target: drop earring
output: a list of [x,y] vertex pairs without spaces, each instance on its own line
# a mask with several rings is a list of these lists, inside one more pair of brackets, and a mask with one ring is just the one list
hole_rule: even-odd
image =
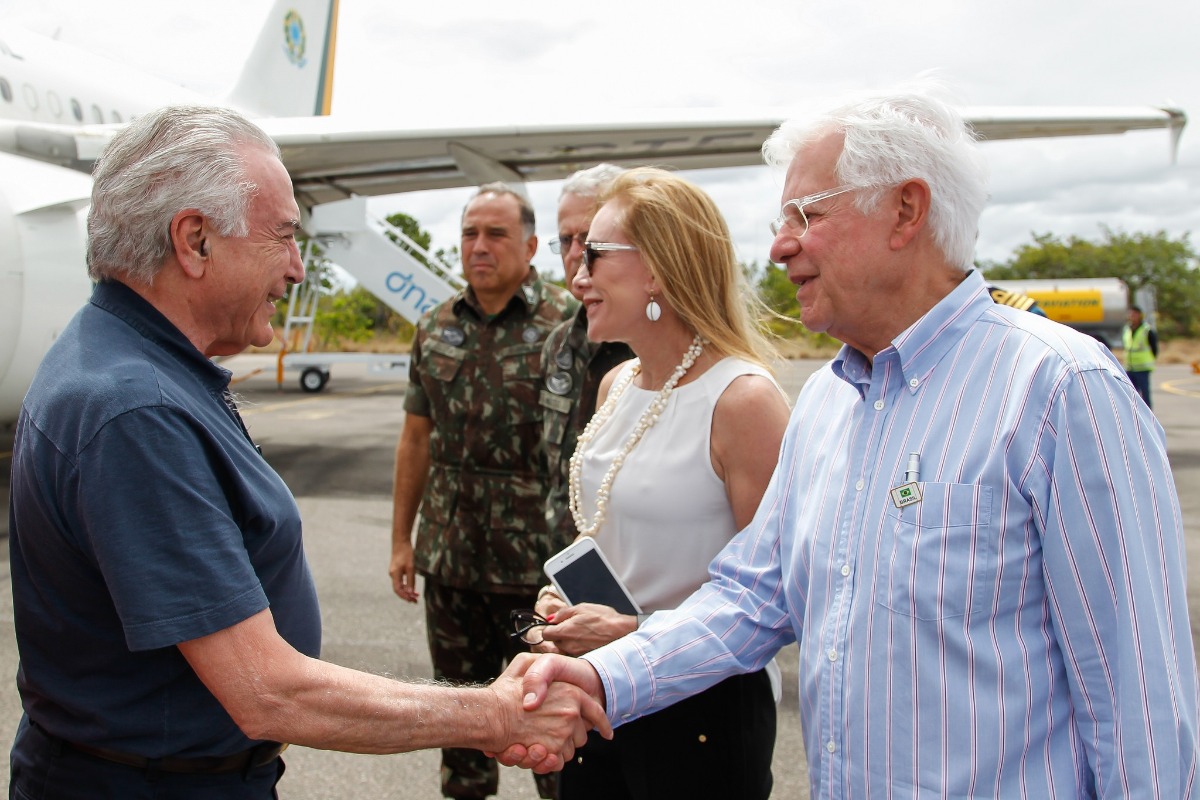
[[654,298],[653,292],[650,293],[650,298],[645,310],[646,315],[649,321],[654,322],[658,321],[661,316],[661,308]]

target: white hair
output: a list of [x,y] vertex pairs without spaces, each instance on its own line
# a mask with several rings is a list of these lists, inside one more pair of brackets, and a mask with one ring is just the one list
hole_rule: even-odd
[[181,210],[194,208],[210,221],[221,235],[240,237],[248,234],[247,211],[258,185],[247,178],[244,161],[246,148],[258,148],[279,157],[279,148],[263,131],[240,114],[228,109],[199,106],[170,106],[137,118],[113,137],[96,165],[89,216],[87,261],[90,278],[99,281],[124,275],[137,282],[150,283],[174,249],[170,235],[171,220]]
[[929,226],[936,244],[948,262],[966,271],[972,268],[980,216],[987,201],[987,168],[973,133],[954,106],[933,96],[933,87],[928,85],[892,93],[867,96],[782,124],[762,146],[766,163],[782,167],[790,164],[800,149],[829,134],[843,134],[845,143],[834,170],[838,183],[877,191],[860,193],[856,202],[862,213],[873,211],[884,189],[911,179],[922,179],[929,185],[931,196]]
[[626,170],[613,164],[602,163],[592,167],[575,172],[564,182],[560,194],[559,200],[569,194],[576,195],[581,197],[597,199],[610,187],[615,178]]

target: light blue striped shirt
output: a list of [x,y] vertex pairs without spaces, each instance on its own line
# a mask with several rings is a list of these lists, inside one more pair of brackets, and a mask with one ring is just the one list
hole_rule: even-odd
[[[713,579],[674,612],[659,612],[640,631],[586,656],[602,676],[612,721],[628,721],[702,689],[729,673],[760,669],[782,645],[800,642],[800,704],[813,798],[957,798],[1196,797],[1198,687],[1187,607],[1182,519],[1161,430],[1109,352],[1092,339],[1035,315],[993,304],[978,273],[973,274],[876,357],[873,364],[849,347],[808,381],[797,399],[774,477],[753,522],[712,562]],[[919,503],[897,503],[891,490],[903,486],[910,453],[920,453]]]

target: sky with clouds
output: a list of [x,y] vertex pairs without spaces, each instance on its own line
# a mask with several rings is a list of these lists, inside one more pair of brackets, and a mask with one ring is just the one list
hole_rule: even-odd
[[[983,216],[977,258],[1004,261],[1035,232],[1098,238],[1103,225],[1127,233],[1165,231],[1174,237],[1200,228],[1200,4],[1190,0],[1146,0],[1138,5],[1111,0],[1004,0],[926,0],[913,4],[866,0],[855,3],[763,0],[675,3],[616,0],[590,4],[535,0],[512,4],[463,0],[427,3],[341,0],[333,113],[400,124],[447,120],[480,125],[522,120],[569,120],[628,109],[670,115],[675,108],[711,109],[716,115],[753,108],[802,109],[806,99],[892,85],[931,70],[968,106],[1176,106],[1193,117],[1172,165],[1168,132],[982,144],[991,168],[991,201]],[[269,0],[208,0],[201,4],[156,0],[0,0],[0,16],[218,96],[231,86],[271,5]],[[777,213],[783,176],[775,169],[756,167],[689,172],[718,202],[728,221],[742,261],[764,261],[771,239],[765,223]],[[406,211],[432,233],[434,248],[457,245],[457,221],[470,189],[415,193],[372,202],[379,212]],[[559,182],[530,183],[542,243],[535,265],[551,274],[562,270],[544,244],[552,237]]]

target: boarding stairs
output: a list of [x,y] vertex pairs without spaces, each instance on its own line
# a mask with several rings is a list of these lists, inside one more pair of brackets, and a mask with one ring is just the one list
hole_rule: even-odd
[[[463,288],[465,282],[450,267],[394,226],[371,214],[363,197],[352,198],[316,206],[306,227],[312,237],[304,252],[306,266],[313,257],[311,241],[319,243],[328,259],[354,278],[366,289],[414,325],[422,314]],[[282,385],[285,370],[300,370],[300,387],[307,392],[320,392],[328,382],[333,364],[364,363],[371,372],[407,372],[409,360],[408,354],[314,352],[313,327],[320,291],[318,271],[312,270],[304,282],[292,287],[287,309],[283,338],[284,346],[278,359],[277,384]]]

